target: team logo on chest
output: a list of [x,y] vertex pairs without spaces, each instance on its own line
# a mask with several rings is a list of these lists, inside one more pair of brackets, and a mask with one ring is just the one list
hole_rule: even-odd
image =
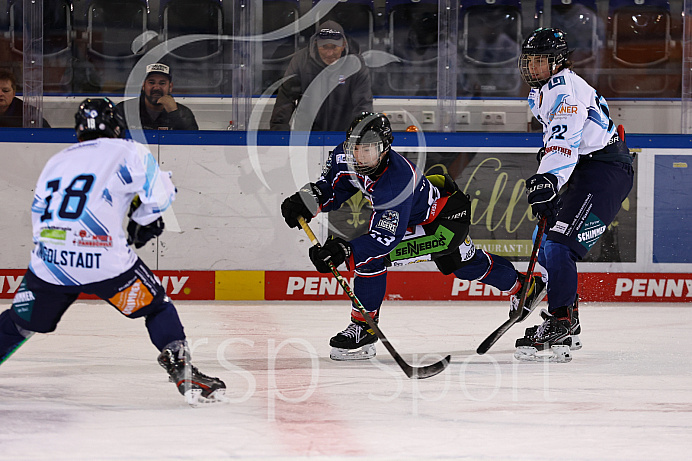
[[399,223],[399,212],[392,210],[386,210],[382,215],[379,222],[375,227],[383,229],[388,231],[393,234],[395,234]]

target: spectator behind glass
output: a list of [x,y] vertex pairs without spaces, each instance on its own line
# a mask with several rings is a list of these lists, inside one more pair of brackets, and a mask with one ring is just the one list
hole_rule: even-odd
[[[0,71],[0,127],[23,127],[23,116],[24,112],[23,105],[23,101],[15,96],[17,87],[16,83],[16,79],[13,73],[4,69]],[[42,118],[43,128],[50,128],[49,122]]]
[[[290,61],[284,76],[289,78],[279,88],[270,122],[271,130],[290,130],[292,116],[310,84],[317,78],[324,83],[318,87],[313,87],[311,91],[318,90],[319,100],[314,102],[319,109],[312,125],[312,131],[346,131],[354,117],[364,111],[370,113],[373,109],[370,73],[357,49],[351,49],[341,25],[333,21],[325,21],[311,38],[308,47],[298,51]],[[360,62],[360,68],[355,74],[345,77],[345,61],[339,59],[349,54],[356,56]],[[326,89],[335,84],[335,88],[325,96]]]
[[[169,66],[159,63],[146,66],[146,75],[139,98],[135,98],[123,101],[116,106],[124,116],[130,129],[135,128],[153,130],[198,130],[197,122],[191,110],[182,104],[177,103],[171,95],[173,88],[171,71]],[[127,120],[127,115],[138,112],[140,119],[140,125],[132,120]]]

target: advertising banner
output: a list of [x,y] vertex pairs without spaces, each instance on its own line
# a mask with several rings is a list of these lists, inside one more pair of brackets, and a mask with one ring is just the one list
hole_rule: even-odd
[[[173,300],[231,300],[302,301],[341,300],[348,302],[346,294],[332,275],[309,271],[154,271]],[[579,278],[579,294],[582,302],[685,302],[692,303],[692,274],[684,273],[580,273]],[[419,271],[393,271],[388,272],[386,301],[482,301],[507,302],[507,295],[494,288],[477,281],[467,281],[435,272]],[[25,270],[0,270],[0,299],[12,299],[22,280]],[[353,286],[353,273],[344,271],[343,274],[351,287]],[[92,296],[85,299],[97,299]]]
[[[215,271],[185,271],[155,270],[154,273],[159,279],[166,290],[167,294],[174,300],[212,300],[216,299],[215,292]],[[12,299],[18,288],[22,280],[26,270],[0,270],[0,299]],[[81,295],[85,299],[99,299],[94,296]]]
[[[581,273],[579,277],[579,294],[581,302],[692,302],[692,274],[676,273],[661,274],[641,273]],[[507,302],[508,296],[496,289],[477,281],[467,281],[435,272],[402,272],[390,271],[387,276],[387,285],[386,300],[419,301],[486,301]],[[299,300],[303,301],[342,300],[347,301],[347,297],[332,275],[313,272],[274,271],[265,273],[265,300]],[[344,276],[353,287],[353,273],[343,272]]]

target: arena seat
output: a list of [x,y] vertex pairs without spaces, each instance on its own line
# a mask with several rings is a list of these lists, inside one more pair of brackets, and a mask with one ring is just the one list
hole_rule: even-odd
[[145,53],[145,48],[133,50],[133,40],[147,30],[149,26],[149,13],[145,0],[93,0],[88,4],[86,12],[86,54],[87,66],[85,70],[86,80],[88,84],[102,92],[118,92],[123,91],[130,73],[136,62]]
[[[261,88],[262,92],[273,83],[282,78],[289,61],[305,40],[302,40],[296,24],[291,35],[281,39],[262,42]],[[270,0],[262,2],[262,33],[268,33],[282,28],[291,24],[295,24],[299,17],[299,0]]]
[[9,9],[7,0],[0,0],[0,67],[11,70],[12,68],[12,57],[9,36],[10,38],[9,27]]
[[386,90],[393,95],[412,96],[435,96],[437,92],[438,23],[438,8],[437,1],[431,0],[422,0],[415,2],[408,0],[394,0],[387,3],[385,11],[388,25],[387,46],[387,51],[397,57],[400,61],[386,66],[383,71],[386,76]]
[[668,0],[611,0],[609,4],[608,53],[605,63],[606,85],[608,93],[617,97],[680,97],[680,79],[681,57],[674,56],[671,35],[672,20]]
[[566,33],[570,48],[574,50],[571,56],[573,63],[578,66],[595,60],[599,46],[599,23],[596,0],[582,0],[565,2],[565,0],[551,0],[551,24],[545,23],[543,15],[544,1],[538,0],[536,4],[539,27],[553,27],[561,29]]
[[209,34],[218,36],[217,40],[205,40],[187,44],[169,51],[165,59],[172,68],[175,93],[192,93],[215,94],[221,93],[224,78],[223,29],[224,21],[221,0],[161,0],[160,15],[161,34],[164,41],[185,35],[202,34]]
[[536,15],[539,27],[552,27],[561,29],[566,33],[568,43],[573,52],[571,56],[575,71],[593,85],[597,85],[600,59],[599,51],[603,38],[605,27],[600,22],[598,15],[598,9],[596,0],[581,0],[577,1],[551,0],[550,25],[546,22],[544,12],[544,0],[537,0],[536,5]]
[[[74,20],[71,1],[65,0],[47,1],[43,0],[43,54],[44,78],[43,87],[45,92],[52,93],[62,93],[71,91],[73,78],[73,49],[73,28]],[[7,5],[7,33],[8,37],[10,66],[18,77],[18,84],[22,85],[23,61],[23,0],[8,0]]]
[[519,97],[522,84],[516,64],[519,57],[522,39],[522,25],[521,4],[520,0],[473,0],[464,2],[460,9],[459,46],[459,69],[458,92],[459,96],[489,97]]

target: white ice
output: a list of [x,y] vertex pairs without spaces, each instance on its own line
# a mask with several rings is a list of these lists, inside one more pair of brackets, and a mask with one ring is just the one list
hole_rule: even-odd
[[379,321],[383,331],[409,364],[428,364],[452,353],[452,364],[441,374],[425,380],[408,380],[380,343],[376,360],[344,363],[329,360],[328,338],[348,324],[349,303],[226,303],[176,302],[193,351],[193,362],[205,373],[225,380],[232,403],[190,408],[156,362],[157,351],[150,343],[142,320],[128,320],[101,302],[79,302],[68,310],[55,333],[34,336],[0,367],[0,460],[112,460],[323,459],[618,460],[688,460],[692,449],[692,304],[581,304],[583,350],[574,352],[571,364],[518,363],[512,358],[514,340],[540,319],[536,313],[509,331],[485,356],[475,355],[475,348],[507,316],[507,306],[493,303],[385,303]]

